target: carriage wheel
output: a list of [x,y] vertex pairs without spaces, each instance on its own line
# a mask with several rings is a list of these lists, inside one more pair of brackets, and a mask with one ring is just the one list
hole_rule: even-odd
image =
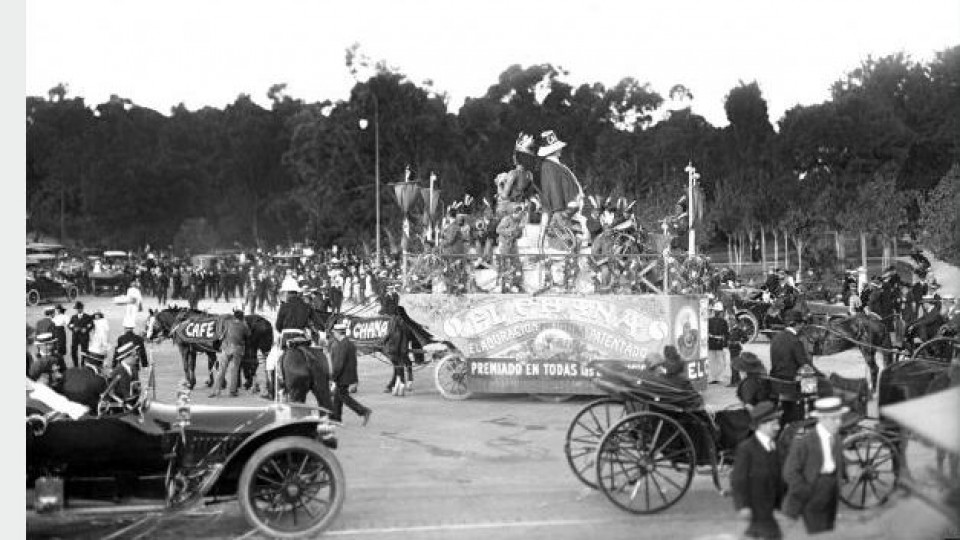
[[291,436],[276,439],[260,447],[244,465],[239,482],[239,503],[243,514],[247,521],[267,536],[277,538],[291,538],[318,534],[328,527],[338,514],[345,498],[345,476],[337,459],[331,450],[318,441],[300,436]]
[[635,514],[651,514],[665,509],[676,503],[688,489],[695,473],[696,455],[692,440],[683,427],[675,420],[663,414],[654,412],[642,412],[627,416],[615,424],[602,437],[596,455],[597,482],[604,494],[618,507]]
[[564,448],[564,452],[569,466],[578,480],[590,487],[596,489],[595,460],[596,450],[603,435],[612,424],[627,415],[627,407],[623,401],[612,397],[605,397],[589,403],[577,413],[567,430]]
[[467,363],[459,353],[453,353],[442,358],[436,367],[435,374],[435,385],[442,396],[447,399],[454,400],[465,400],[471,396],[472,392],[468,390],[466,383],[467,371]]
[[899,453],[891,440],[876,432],[865,430],[846,438],[843,442],[844,471],[840,487],[840,496],[842,501],[849,506],[856,509],[872,508],[881,505],[887,501],[896,488],[900,465]]
[[40,301],[40,293],[34,289],[27,292],[26,297],[26,301],[27,305],[32,306],[37,306]]
[[960,357],[960,339],[952,337],[936,337],[925,342],[918,347],[911,356],[911,360],[923,359],[928,360],[940,361],[944,363],[949,363],[951,359]]
[[748,311],[740,311],[736,316],[737,321],[744,326],[744,330],[748,338],[747,344],[755,341],[759,334],[760,326],[756,316]]

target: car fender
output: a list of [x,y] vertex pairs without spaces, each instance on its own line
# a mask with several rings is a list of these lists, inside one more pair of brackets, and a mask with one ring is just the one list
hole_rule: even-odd
[[[308,417],[275,422],[256,431],[239,444],[216,470],[205,478],[200,488],[201,495],[205,495],[216,486],[221,478],[236,480],[250,456],[263,444],[279,437],[292,436],[302,436],[316,439],[318,432],[317,427],[326,420],[316,417]],[[235,485],[229,491],[234,492]]]

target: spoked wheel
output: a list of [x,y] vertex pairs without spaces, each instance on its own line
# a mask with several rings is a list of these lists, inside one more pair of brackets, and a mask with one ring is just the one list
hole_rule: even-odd
[[468,389],[466,384],[467,370],[467,364],[463,357],[458,353],[445,356],[436,366],[435,375],[435,383],[438,390],[444,398],[452,400],[463,400],[468,398],[473,394]]
[[611,427],[601,439],[596,456],[597,481],[600,488],[615,505],[629,512],[637,514],[651,514],[665,509],[676,503],[685,493],[691,484],[696,469],[696,457],[693,443],[689,435],[677,421],[663,414],[654,412],[641,412],[625,417]]
[[941,361],[947,364],[954,358],[960,357],[960,339],[953,337],[937,337],[923,343],[915,350],[911,356],[911,360],[923,359],[928,360]]
[[564,452],[568,463],[575,476],[584,484],[594,489],[598,487],[596,481],[595,456],[600,440],[609,427],[627,414],[627,407],[623,401],[610,397],[605,397],[588,404],[577,413],[567,430],[564,448]]
[[850,507],[857,509],[871,508],[884,504],[895,490],[899,472],[899,453],[891,440],[876,432],[865,430],[845,438],[843,442],[844,472],[841,480],[840,493],[841,500]]
[[341,466],[332,451],[318,441],[299,436],[277,438],[257,450],[245,464],[239,482],[239,504],[246,520],[266,535],[277,538],[292,538],[304,535],[317,535],[327,528],[339,513],[345,497],[345,479]]
[[741,324],[748,339],[747,343],[751,343],[755,341],[759,334],[760,325],[755,315],[754,315],[748,311],[740,311],[736,316],[737,321]]

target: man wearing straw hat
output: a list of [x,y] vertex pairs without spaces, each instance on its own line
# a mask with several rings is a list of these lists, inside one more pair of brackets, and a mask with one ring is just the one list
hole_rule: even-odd
[[839,433],[842,417],[849,409],[843,406],[840,397],[833,396],[817,399],[814,404],[814,411],[810,414],[817,419],[816,427],[800,439],[792,443],[783,470],[783,478],[788,486],[783,508],[785,516],[792,520],[802,516],[808,535],[834,530],[839,501],[839,482],[843,461]]
[[762,401],[750,410],[750,424],[755,433],[737,445],[732,473],[730,477],[734,506],[741,518],[749,521],[749,526],[743,535],[749,538],[782,539],[782,533],[773,513],[780,508],[785,488],[781,477],[782,463],[782,454],[775,442],[779,428],[779,413],[771,401]]

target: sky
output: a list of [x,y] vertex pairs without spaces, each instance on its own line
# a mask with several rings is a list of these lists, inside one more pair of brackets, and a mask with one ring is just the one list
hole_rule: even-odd
[[60,81],[69,84],[69,95],[84,97],[88,104],[99,104],[115,94],[165,114],[180,102],[192,111],[205,106],[223,108],[243,92],[259,103],[268,105],[267,88],[276,83],[287,83],[287,95],[309,102],[346,99],[354,82],[345,65],[345,49],[355,42],[374,60],[383,59],[417,83],[431,78],[437,91],[446,93],[454,113],[467,97],[480,97],[508,66],[549,63],[570,71],[566,81],[575,85],[598,82],[610,87],[625,77],[634,77],[666,98],[673,84],[685,84],[693,93],[692,109],[716,126],[726,125],[723,97],[740,82],[758,81],[774,124],[791,106],[821,103],[829,98],[829,86],[870,55],[877,57],[902,51],[919,61],[930,61],[936,52],[960,43],[960,0],[794,0],[554,1],[549,2],[480,0],[465,3],[448,0],[270,1],[228,0],[29,0],[26,4],[26,93],[42,97]]

